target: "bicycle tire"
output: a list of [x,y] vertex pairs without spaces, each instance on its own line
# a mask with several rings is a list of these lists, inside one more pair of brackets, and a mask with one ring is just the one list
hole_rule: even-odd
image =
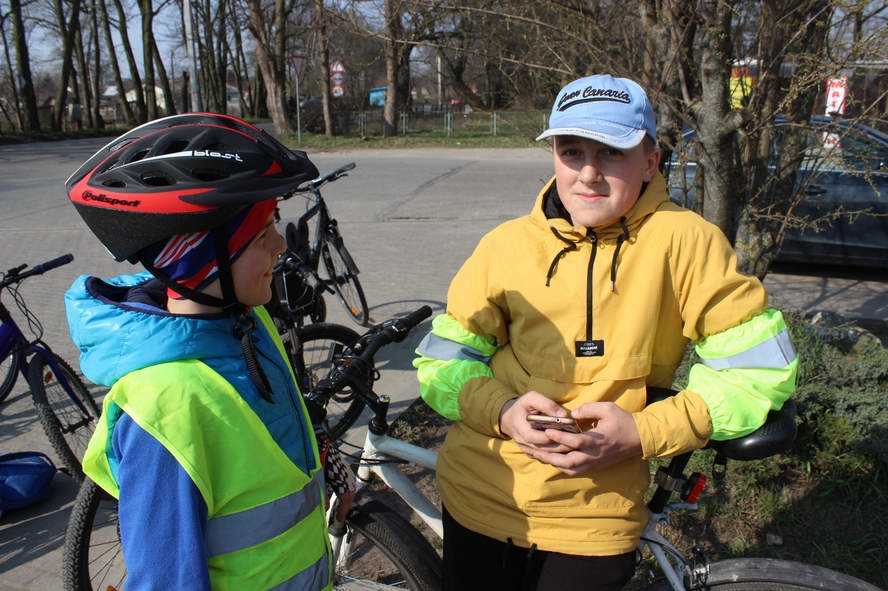
[[354,320],[362,326],[369,326],[369,311],[365,295],[357,275],[357,268],[341,237],[335,236],[322,244],[321,254],[326,270],[340,301]]
[[53,358],[72,390],[90,414],[85,414],[72,401],[61,385],[43,356],[37,355],[32,358],[27,374],[33,401],[45,433],[62,464],[77,482],[83,479],[80,459],[83,455],[97,423],[100,413],[97,405],[86,386],[70,366],[58,355],[53,354]]
[[5,359],[0,362],[0,373],[3,377],[0,383],[0,403],[2,403],[10,394],[17,380],[20,363],[20,354],[16,351],[12,351]]
[[85,479],[75,500],[64,539],[62,583],[64,591],[113,591],[122,589],[126,573],[119,534],[117,502],[92,481]]
[[[791,561],[761,558],[741,558],[715,562],[710,565],[710,573],[705,585],[688,587],[688,591],[694,590],[733,591],[800,591],[816,589],[822,591],[881,591],[877,587],[851,576],[822,567]],[[672,591],[668,581],[661,579],[646,587],[645,591]]]
[[[310,391],[320,380],[328,375],[334,354],[351,346],[357,341],[360,335],[346,326],[328,323],[319,323],[304,326],[295,330],[298,342],[291,355],[291,361],[300,383],[303,393]],[[365,402],[347,390],[330,399],[327,408],[328,412],[325,422],[326,431],[332,440],[337,440],[350,428],[363,412]],[[372,377],[368,377],[368,384],[372,386]]]
[[352,545],[346,569],[343,560],[338,561],[334,573],[334,589],[406,589],[417,591],[436,591],[442,588],[442,562],[434,548],[409,521],[381,502],[373,500],[354,508],[347,519],[348,531],[346,535],[351,537]]

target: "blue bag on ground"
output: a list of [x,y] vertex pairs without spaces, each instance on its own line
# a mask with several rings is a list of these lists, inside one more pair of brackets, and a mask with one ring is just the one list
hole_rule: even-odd
[[52,480],[57,470],[51,459],[43,453],[26,451],[0,455],[0,513],[25,507],[43,500],[48,496]]

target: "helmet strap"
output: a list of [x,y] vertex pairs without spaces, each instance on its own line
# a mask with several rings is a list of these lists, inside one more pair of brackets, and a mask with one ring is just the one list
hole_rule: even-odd
[[139,260],[140,263],[155,277],[168,288],[186,298],[207,306],[215,307],[224,309],[225,305],[225,301],[216,297],[180,284],[173,280],[169,275],[146,260]]

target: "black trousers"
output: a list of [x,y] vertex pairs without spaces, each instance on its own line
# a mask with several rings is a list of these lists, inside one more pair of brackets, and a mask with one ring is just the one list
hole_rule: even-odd
[[443,508],[444,538],[444,591],[451,591],[619,591],[634,575],[636,563],[635,551],[613,556],[577,556],[524,548],[487,537],[463,527]]

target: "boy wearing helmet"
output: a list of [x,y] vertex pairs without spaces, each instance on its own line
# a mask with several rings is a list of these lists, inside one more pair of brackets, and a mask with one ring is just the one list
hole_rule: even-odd
[[[548,129],[538,139],[551,138],[555,175],[540,191],[530,215],[503,223],[485,236],[450,284],[446,314],[434,318],[432,331],[420,345],[416,361],[423,399],[454,422],[438,459],[438,483],[444,507],[445,589],[618,590],[633,576],[636,548],[647,517],[644,495],[650,482],[647,460],[701,448],[709,439],[732,439],[755,431],[793,393],[798,362],[780,313],[769,308],[760,281],[737,273],[735,253],[717,228],[669,201],[665,180],[660,176],[654,112],[642,88],[630,80],[600,75],[575,80],[561,90],[552,108]],[[669,388],[690,340],[701,360],[692,367],[687,388],[665,400],[647,405],[647,387]],[[575,418],[583,431],[536,430],[527,418],[531,413]]]
[[140,263],[151,272],[105,280],[85,276],[78,278],[65,296],[71,333],[81,352],[81,368],[88,379],[111,388],[104,401],[102,417],[83,460],[84,473],[118,500],[120,533],[127,573],[127,589],[329,589],[331,569],[324,514],[323,470],[314,433],[282,345],[262,304],[270,300],[271,269],[286,244],[273,225],[276,198],[288,196],[299,184],[317,176],[317,170],[304,153],[290,151],[262,131],[236,118],[210,114],[187,114],[154,121],[133,130],[104,147],[66,181],[68,196],[93,232],[116,259]]

